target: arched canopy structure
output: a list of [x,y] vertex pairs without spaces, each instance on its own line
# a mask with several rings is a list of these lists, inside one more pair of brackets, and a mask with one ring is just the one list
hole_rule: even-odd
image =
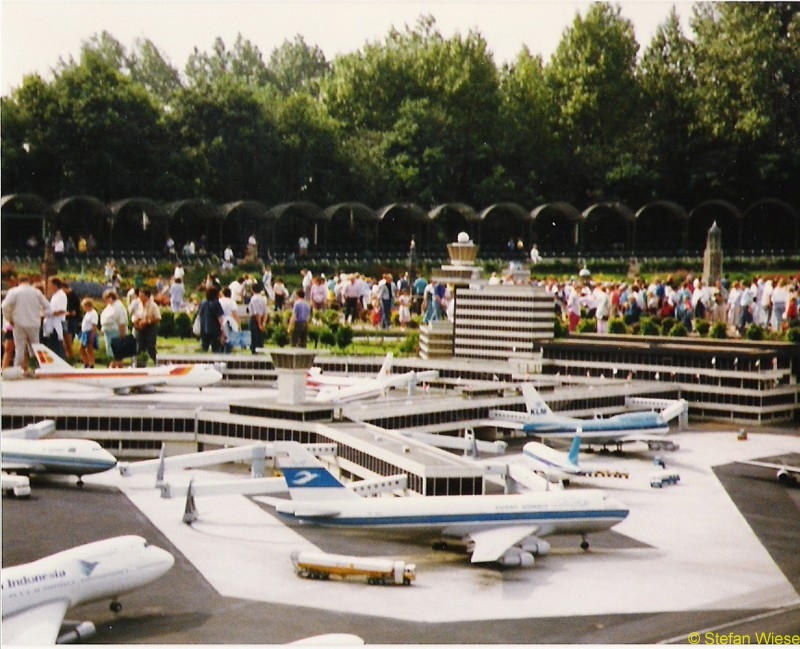
[[481,217],[472,207],[464,203],[452,202],[439,205],[432,209],[429,213],[435,243],[436,247],[444,251],[447,244],[457,241],[457,237],[460,232],[466,232],[472,236],[469,237],[480,244],[481,228]]
[[769,254],[779,251],[787,251],[796,252],[800,247],[800,216],[793,206],[783,201],[776,199],[767,198],[759,201],[748,207],[743,214],[742,233],[742,245],[744,249],[764,251]]
[[109,241],[100,243],[112,252],[121,250],[144,249],[151,251],[162,251],[168,231],[168,212],[162,205],[146,198],[128,198],[111,204],[110,209],[112,214]]
[[333,251],[354,252],[368,250],[375,250],[378,242],[378,230],[379,218],[375,211],[364,203],[356,202],[347,202],[333,205],[325,208],[324,213],[328,222],[328,244]]
[[481,221],[479,240],[481,248],[487,252],[500,252],[507,249],[509,241],[513,241],[515,251],[517,241],[521,240],[525,249],[529,249],[532,242],[532,215],[522,206],[516,203],[504,202],[491,205],[480,212],[479,217]]
[[[40,251],[43,243],[49,234],[49,227],[55,215],[51,205],[43,198],[34,194],[12,194],[0,198],[0,210],[2,226],[0,233],[3,248],[12,249],[21,249],[29,247],[33,253]],[[37,246],[26,246],[32,236],[36,239]]]
[[250,254],[247,250],[248,241],[251,235],[255,236],[257,248],[256,256],[261,255],[272,245],[276,218],[267,205],[258,201],[244,200],[223,204],[221,208],[224,220],[223,228],[230,241],[226,240],[224,245],[230,243],[237,257],[246,258]]
[[109,207],[99,199],[91,196],[78,196],[62,199],[53,204],[53,208],[56,213],[53,230],[61,232],[62,237],[66,240],[71,236],[77,244],[81,236],[89,240],[93,238],[98,248],[107,249],[109,242],[113,215]]
[[550,252],[557,251],[561,252],[576,249],[578,242],[578,229],[581,218],[581,214],[579,210],[569,203],[557,201],[541,205],[530,212],[534,225],[535,240],[540,250]]
[[671,201],[659,200],[647,204],[639,209],[636,213],[635,239],[634,247],[637,251],[654,253],[665,252],[673,253],[686,248],[688,236],[688,227],[689,215],[683,207]]
[[272,206],[269,211],[276,218],[274,233],[273,248],[277,250],[297,250],[297,243],[300,237],[304,236],[309,239],[310,247],[326,246],[327,225],[327,218],[322,209],[314,203],[300,201]]
[[379,234],[383,248],[405,253],[408,251],[411,239],[414,236],[417,250],[424,249],[429,251],[430,239],[429,235],[430,218],[427,212],[417,204],[411,203],[393,203],[376,210],[379,221]]
[[170,203],[164,206],[169,216],[169,232],[176,244],[176,249],[180,251],[190,241],[194,242],[196,251],[200,253],[208,252],[220,255],[228,241],[223,241],[223,220],[224,216],[220,206],[212,202],[198,199],[189,199]]
[[722,245],[723,251],[741,250],[741,238],[742,214],[736,206],[724,200],[709,200],[700,204],[689,213],[689,229],[688,248],[693,251],[702,252],[705,248],[708,231],[715,221],[722,232]]
[[631,250],[632,246],[635,215],[626,205],[618,202],[601,202],[591,206],[582,212],[582,220],[580,238],[581,250],[611,250],[617,252],[625,252]]

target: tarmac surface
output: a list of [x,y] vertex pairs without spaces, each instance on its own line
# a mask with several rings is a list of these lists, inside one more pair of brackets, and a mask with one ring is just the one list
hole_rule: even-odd
[[[90,644],[279,644],[322,633],[358,634],[369,644],[576,644],[688,642],[690,633],[699,633],[701,642],[746,634],[756,643],[756,632],[800,635],[800,489],[780,486],[771,470],[743,465],[736,460],[779,457],[796,464],[800,461],[800,432],[795,428],[751,432],[747,442],[707,425],[676,434],[682,448],[662,455],[670,469],[681,473],[680,485],[652,490],[647,476],[654,471],[651,452],[635,450],[623,458],[607,455],[585,456],[584,461],[622,468],[631,473],[628,480],[591,479],[587,485],[607,489],[631,508],[631,516],[609,532],[590,536],[591,550],[578,550],[579,537],[548,537],[554,550],[529,570],[472,566],[464,555],[431,551],[429,545],[382,541],[310,527],[288,527],[278,520],[264,497],[212,496],[197,499],[198,521],[191,526],[182,523],[184,500],[161,498],[151,475],[122,478],[116,470],[85,478],[86,486],[77,488],[74,479],[33,479],[31,499],[2,498],[2,566],[16,565],[83,543],[122,534],[139,534],[176,556],[176,565],[163,578],[122,598],[123,611],[112,614],[104,601],[70,609],[67,618],[93,621],[99,631]],[[303,580],[294,575],[288,553],[308,546],[339,553],[403,558],[417,563],[417,580],[412,587],[382,587],[353,582]],[[166,476],[175,485],[232,478],[230,471],[191,470]]]

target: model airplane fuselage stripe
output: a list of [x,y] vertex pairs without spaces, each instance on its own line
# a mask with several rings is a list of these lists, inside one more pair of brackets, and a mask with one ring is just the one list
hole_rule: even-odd
[[543,526],[551,523],[562,524],[574,523],[585,524],[602,524],[603,529],[623,520],[628,516],[628,510],[601,510],[575,511],[566,510],[562,511],[520,512],[497,512],[481,514],[400,515],[396,516],[340,516],[328,518],[309,518],[278,512],[282,516],[321,526],[338,527],[369,527],[380,528],[388,526],[410,528],[438,528],[461,524],[478,526],[515,525],[531,523]]
[[38,454],[12,453],[2,452],[2,463],[21,465],[27,465],[33,467],[45,467],[52,472],[63,471],[69,474],[75,474],[78,469],[83,473],[92,473],[105,471],[116,466],[116,462],[112,462],[108,460],[95,460],[65,456],[44,456]]

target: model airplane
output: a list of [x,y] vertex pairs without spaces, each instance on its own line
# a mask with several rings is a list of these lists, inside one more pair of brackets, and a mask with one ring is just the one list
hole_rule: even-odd
[[66,611],[79,604],[110,598],[112,611],[121,611],[119,596],[152,582],[167,572],[174,563],[174,558],[169,552],[148,544],[144,538],[137,536],[121,536],[84,545],[60,552],[27,564],[2,568],[2,627],[3,643],[10,645],[52,645],[59,641],[82,639],[94,634],[95,628],[92,622],[83,622],[75,626],[71,633],[58,637]]
[[322,466],[281,466],[292,501],[273,500],[278,516],[305,524],[344,529],[358,529],[385,536],[395,536],[429,534],[437,538],[435,547],[461,547],[470,552],[472,563],[496,563],[506,566],[532,566],[536,555],[546,554],[551,546],[540,537],[556,534],[579,534],[582,538],[581,548],[588,549],[586,534],[608,529],[626,518],[629,511],[623,504],[596,490],[544,492],[515,495],[478,495],[393,498],[361,498],[347,488]]
[[315,400],[319,402],[339,404],[359,399],[365,399],[385,395],[390,388],[406,387],[410,389],[418,383],[428,382],[438,378],[438,371],[434,370],[419,372],[411,371],[401,374],[391,374],[393,355],[388,353],[380,370],[374,378],[336,376],[324,375],[318,367],[311,368],[306,377],[306,386],[318,390]]
[[221,372],[211,365],[202,363],[190,364],[165,365],[148,368],[108,368],[90,369],[73,367],[42,344],[34,344],[33,348],[40,367],[35,370],[35,376],[41,378],[68,380],[81,384],[111,388],[116,394],[127,394],[134,390],[151,391],[157,386],[196,387],[201,389],[219,382],[222,378]]
[[543,473],[549,478],[562,479],[574,476],[599,477],[613,477],[626,478],[630,476],[627,472],[610,470],[606,468],[584,466],[579,464],[579,451],[581,443],[581,437],[577,434],[573,439],[568,453],[566,454],[538,442],[528,442],[523,448],[523,458],[535,471]]
[[675,443],[663,438],[670,430],[668,422],[660,413],[649,411],[625,413],[606,418],[584,419],[555,415],[532,385],[527,383],[522,385],[522,391],[526,401],[527,414],[521,428],[524,433],[543,437],[572,437],[579,433],[583,443],[605,447],[613,444],[619,449],[624,443],[645,442],[652,448],[676,448]]
[[787,465],[786,463],[774,463],[758,461],[741,461],[741,463],[758,467],[772,469],[776,471],[776,477],[779,482],[788,486],[795,486],[800,484],[800,467]]
[[45,420],[20,429],[5,431],[2,436],[0,452],[3,473],[30,474],[50,474],[73,475],[78,476],[78,484],[82,485],[82,476],[105,471],[116,466],[117,462],[116,458],[94,441],[82,439],[58,438],[38,439],[56,429],[53,420]]

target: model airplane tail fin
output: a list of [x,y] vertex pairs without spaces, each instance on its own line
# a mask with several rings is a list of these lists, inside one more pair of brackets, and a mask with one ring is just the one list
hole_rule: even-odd
[[567,458],[568,462],[573,465],[577,467],[579,462],[579,453],[581,441],[580,435],[576,435],[573,439]]
[[312,466],[308,467],[280,467],[287,485],[291,500],[314,500],[325,501],[358,498],[360,497],[349,489],[323,466]]
[[551,416],[552,412],[545,402],[531,383],[523,383],[521,387],[525,401],[528,414],[533,417]]
[[34,343],[32,347],[38,363],[40,373],[59,372],[66,370],[73,370],[74,368],[50,349],[41,343]]
[[392,366],[393,362],[393,354],[390,352],[387,354],[379,372],[378,373],[378,377],[387,377],[391,375]]

